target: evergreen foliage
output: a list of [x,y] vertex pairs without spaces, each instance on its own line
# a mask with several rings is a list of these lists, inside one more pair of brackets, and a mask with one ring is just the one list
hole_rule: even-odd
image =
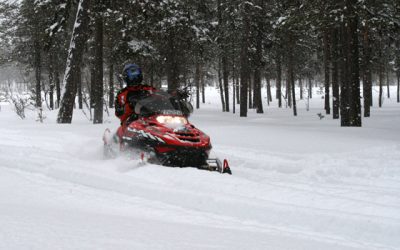
[[[400,76],[400,4],[398,0],[343,0],[337,1],[307,0],[250,0],[246,1],[232,0],[164,0],[160,1],[140,0],[92,0],[88,12],[90,21],[87,27],[82,31],[87,38],[80,46],[79,75],[75,77],[72,98],[78,93],[80,109],[83,99],[90,95],[92,107],[96,107],[94,123],[101,123],[103,107],[107,102],[112,107],[114,94],[122,85],[115,82],[115,75],[122,69],[124,64],[133,62],[142,66],[145,77],[145,83],[160,87],[164,84],[170,89],[188,86],[196,90],[196,107],[200,108],[200,97],[208,78],[218,85],[221,95],[222,110],[229,112],[234,102],[240,102],[240,116],[247,116],[247,108],[255,108],[259,114],[264,110],[261,89],[267,84],[270,97],[270,82],[277,86],[276,98],[281,108],[283,98],[296,115],[296,99],[302,99],[304,87],[308,90],[307,98],[311,98],[312,81],[324,84],[326,114],[332,113],[334,119],[341,118],[342,126],[361,126],[361,98],[363,97],[365,118],[371,115],[369,109],[372,104],[372,86],[376,84],[380,86],[379,106],[383,105],[384,81],[389,85]],[[34,79],[35,93],[43,92],[50,96],[50,108],[58,108],[61,100],[61,89],[66,87],[66,67],[78,10],[78,0],[22,0],[22,1],[0,1],[0,65],[14,63],[25,69],[24,73]],[[68,118],[63,122],[71,122],[73,109],[68,107]],[[42,100],[38,93],[35,106],[41,106]],[[359,92],[363,83],[363,93]],[[52,100],[55,93],[57,101]],[[268,97],[268,104],[273,98]]]

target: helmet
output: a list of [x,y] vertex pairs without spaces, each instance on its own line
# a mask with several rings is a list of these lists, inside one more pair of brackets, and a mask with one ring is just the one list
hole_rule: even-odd
[[125,66],[123,72],[123,77],[128,86],[133,86],[141,83],[143,79],[142,71],[141,70],[139,66],[135,64],[129,64]]

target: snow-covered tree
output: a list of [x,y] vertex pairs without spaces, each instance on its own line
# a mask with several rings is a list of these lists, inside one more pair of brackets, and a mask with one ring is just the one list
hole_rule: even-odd
[[78,6],[76,18],[71,37],[71,41],[69,47],[67,62],[63,80],[64,86],[62,99],[60,105],[60,109],[58,114],[57,123],[71,123],[72,119],[74,102],[77,90],[76,85],[76,75],[80,70],[84,48],[87,38],[87,32],[89,21],[89,14],[90,0],[80,0]]

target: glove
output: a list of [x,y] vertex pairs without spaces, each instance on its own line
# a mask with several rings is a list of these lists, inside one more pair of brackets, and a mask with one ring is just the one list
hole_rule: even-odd
[[184,89],[178,89],[176,90],[176,94],[177,98],[182,100],[187,99],[190,95],[190,93],[188,89],[186,88],[182,88]]

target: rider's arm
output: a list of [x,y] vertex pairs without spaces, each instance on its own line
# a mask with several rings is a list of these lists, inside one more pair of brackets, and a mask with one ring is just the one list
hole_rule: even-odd
[[125,112],[125,104],[121,102],[121,96],[124,94],[120,92],[117,96],[115,100],[115,114],[117,117],[121,117]]
[[134,109],[136,105],[137,102],[142,99],[147,97],[153,93],[156,89],[150,86],[144,85],[140,85],[142,86],[138,86],[137,89],[128,92],[126,98],[131,108]]
[[184,89],[177,89],[173,91],[170,92],[170,93],[176,101],[176,105],[177,104],[179,109],[183,112],[184,115],[188,117],[193,111],[193,107],[189,101],[187,100],[190,95],[190,93],[187,88],[182,88]]

